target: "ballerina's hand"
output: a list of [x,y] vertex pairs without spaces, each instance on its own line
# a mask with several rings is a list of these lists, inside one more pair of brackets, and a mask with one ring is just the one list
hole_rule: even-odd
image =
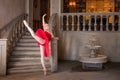
[[43,19],[46,15],[45,13],[43,16]]
[[59,40],[59,38],[58,37],[54,37],[53,35],[53,39]]

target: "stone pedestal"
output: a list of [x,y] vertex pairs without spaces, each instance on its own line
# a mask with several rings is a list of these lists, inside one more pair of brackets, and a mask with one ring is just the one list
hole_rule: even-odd
[[57,43],[58,39],[54,38],[53,38],[51,42],[51,59],[50,57],[51,65],[51,72],[56,72],[58,69],[58,56],[57,51],[58,53],[57,47]]
[[6,45],[7,47],[7,39],[0,39],[0,75],[6,75],[6,67],[7,63],[6,65],[7,61],[7,50],[6,52],[7,48]]

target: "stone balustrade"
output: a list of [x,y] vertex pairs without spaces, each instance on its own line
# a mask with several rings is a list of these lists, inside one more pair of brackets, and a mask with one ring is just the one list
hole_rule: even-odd
[[120,31],[120,27],[119,29],[120,23],[120,13],[118,12],[106,12],[108,13],[104,12],[100,12],[102,13],[61,13],[61,30],[64,31]]
[[10,55],[10,54],[13,50],[14,46],[15,48],[16,43],[24,32],[25,32],[26,29],[25,28],[22,21],[27,18],[27,14],[21,14],[21,15],[17,17],[10,22],[4,27],[1,29],[0,30],[0,75],[6,75],[7,60]]

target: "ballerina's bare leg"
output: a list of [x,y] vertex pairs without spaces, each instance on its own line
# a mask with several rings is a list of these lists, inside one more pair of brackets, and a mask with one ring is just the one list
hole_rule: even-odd
[[45,40],[37,36],[36,35],[33,30],[29,27],[27,22],[24,20],[23,21],[23,22],[26,27],[31,34],[34,39],[38,42],[42,44],[46,43],[45,42]]
[[[37,36],[36,35],[33,30],[29,27],[27,22],[24,20],[23,22],[24,24],[27,28],[31,34],[34,39],[40,43],[43,44],[45,43],[45,40],[41,38],[40,38]],[[40,45],[40,50],[41,62],[44,72],[44,76],[45,75],[47,74],[47,70],[45,66],[44,57],[44,46]]]
[[44,57],[44,46],[40,45],[40,49],[41,59],[41,63],[44,71],[44,75],[48,74],[47,73],[47,70],[45,66]]

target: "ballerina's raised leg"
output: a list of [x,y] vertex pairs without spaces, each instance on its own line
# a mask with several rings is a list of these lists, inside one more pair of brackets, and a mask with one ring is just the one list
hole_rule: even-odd
[[[31,34],[34,39],[41,44],[44,44],[45,42],[45,40],[37,36],[34,32],[28,25],[28,23],[24,20],[23,22],[26,27]],[[48,74],[47,73],[47,70],[45,66],[44,57],[44,46],[40,45],[39,48],[40,48],[40,52],[41,60],[40,58],[42,66],[44,71],[44,75]]]

